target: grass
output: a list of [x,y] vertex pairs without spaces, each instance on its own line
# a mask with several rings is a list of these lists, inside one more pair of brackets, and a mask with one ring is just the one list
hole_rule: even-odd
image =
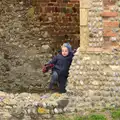
[[120,120],[120,109],[115,109],[117,110],[113,110],[111,113],[111,117],[112,115],[113,120]]
[[93,114],[95,115],[90,115],[88,118],[88,120],[107,120],[105,116],[103,115],[97,114]]
[[99,115],[95,114],[93,115],[86,116],[80,117],[81,116],[69,117],[61,116],[56,120],[107,120],[104,115],[100,115],[99,113]]
[[98,114],[99,113],[94,114],[96,113],[91,113],[90,115],[86,116],[72,115],[73,116],[65,115],[60,115],[59,114],[58,119],[55,120],[120,120],[120,108],[118,109],[111,109],[104,111],[103,112]]

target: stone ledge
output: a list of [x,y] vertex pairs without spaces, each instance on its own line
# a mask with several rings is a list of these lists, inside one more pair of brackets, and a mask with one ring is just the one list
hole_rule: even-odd
[[[90,47],[85,50],[78,49],[79,52],[80,50],[80,53],[94,53],[92,54],[96,53],[94,54],[98,53],[99,55],[99,53],[104,54],[105,53],[106,54],[110,54],[119,53],[120,51],[120,47],[116,46],[117,47],[113,47],[106,49],[108,48],[101,47],[103,48],[93,48],[91,47],[90,49]],[[77,52],[76,54],[78,54]]]

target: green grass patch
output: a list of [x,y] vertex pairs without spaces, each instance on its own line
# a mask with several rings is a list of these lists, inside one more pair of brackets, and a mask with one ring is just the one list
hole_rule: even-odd
[[88,120],[107,120],[105,116],[104,115],[96,114],[92,114],[94,115],[90,115],[88,118]]
[[85,117],[73,116],[58,116],[60,117],[56,120],[87,120],[87,118]]
[[94,115],[84,116],[83,117],[77,116],[72,117],[64,116],[58,116],[60,117],[56,120],[107,120],[104,115],[96,114],[92,114]]
[[118,110],[113,110],[111,113],[111,115],[113,119],[114,120],[120,120],[120,109],[116,109]]
[[87,120],[87,117],[82,117],[76,116],[71,120]]
[[61,115],[56,119],[59,120],[71,120],[71,119],[66,117],[62,115]]

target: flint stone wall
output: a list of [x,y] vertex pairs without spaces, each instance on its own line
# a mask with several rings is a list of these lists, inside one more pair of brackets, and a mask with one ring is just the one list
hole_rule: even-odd
[[40,30],[44,27],[40,25],[39,21],[35,15],[34,16],[33,18],[28,15],[28,11],[29,7],[24,7],[23,2],[19,2],[15,0],[3,0],[1,1],[0,2],[0,32],[0,90],[4,91],[15,92],[28,91],[33,91],[33,92],[42,90],[41,89],[41,88],[45,88],[47,83],[48,83],[49,77],[49,73],[44,75],[43,74],[41,70],[43,65],[49,60],[47,59],[51,59],[52,55],[51,47],[48,44],[52,39],[47,31],[42,31]]
[[[96,110],[106,108],[119,107],[120,105],[120,99],[119,101],[120,95],[120,58],[119,33],[117,30],[119,26],[119,1],[109,0],[91,0],[90,3],[90,7],[88,16],[86,16],[86,18],[88,17],[88,25],[89,31],[88,44],[88,48],[86,51],[82,52],[80,47],[77,51],[73,60],[72,64],[70,68],[68,82],[67,88],[67,92],[70,98],[68,106],[66,108],[72,111]],[[82,42],[86,43],[87,39],[84,39],[88,37],[85,36]],[[85,31],[82,31],[83,36],[84,35],[88,33]],[[81,27],[87,27],[82,25],[81,23]],[[107,52],[104,51],[109,51]]]
[[68,80],[67,91],[70,99],[69,104],[67,107],[69,109],[81,111],[79,110],[85,110],[100,109],[105,108],[116,107],[120,106],[120,60],[120,53],[118,52],[107,53],[101,52],[102,53],[96,52],[85,52],[87,53],[81,52],[78,48],[77,53],[76,53],[69,71],[70,72]]

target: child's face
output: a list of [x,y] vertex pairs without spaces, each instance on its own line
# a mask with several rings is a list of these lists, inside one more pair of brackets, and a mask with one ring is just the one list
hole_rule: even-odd
[[68,48],[66,47],[62,47],[62,54],[63,56],[67,56],[69,53]]

